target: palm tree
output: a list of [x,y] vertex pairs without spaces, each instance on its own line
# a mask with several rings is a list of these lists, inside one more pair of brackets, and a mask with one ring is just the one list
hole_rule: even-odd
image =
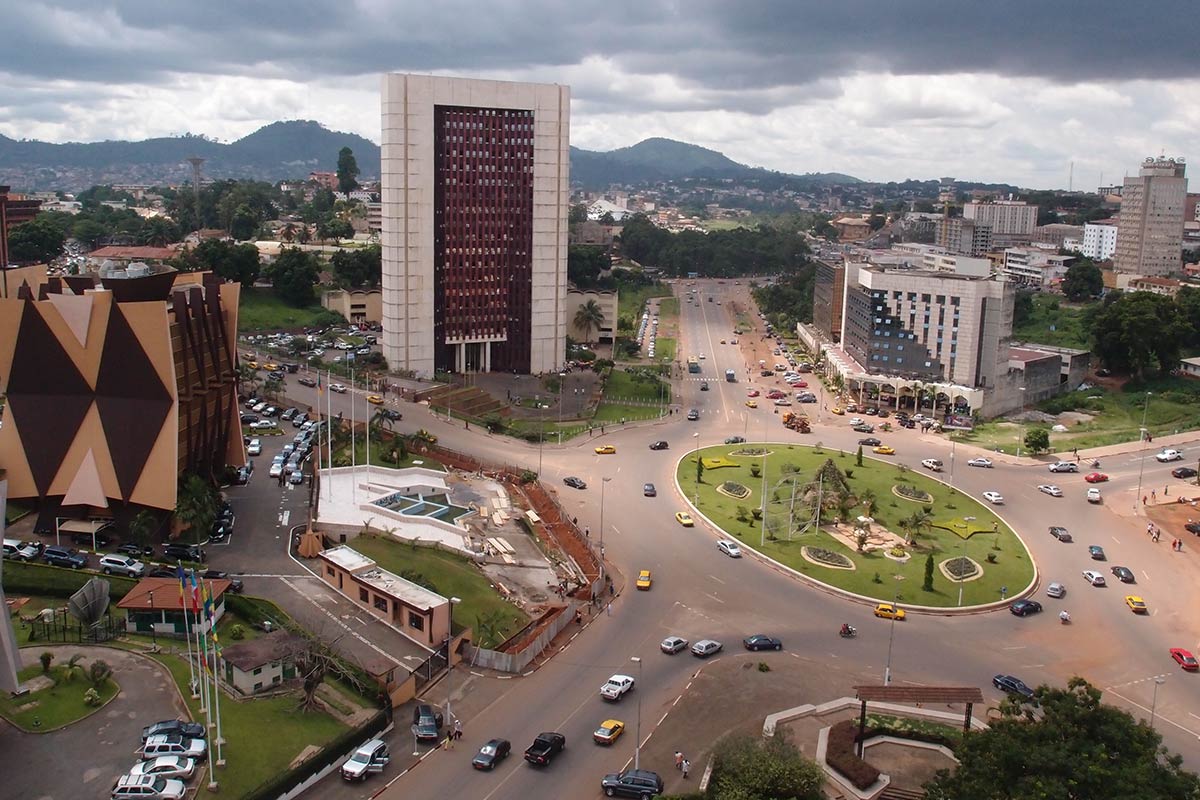
[[144,508],[133,517],[128,526],[128,535],[131,542],[143,547],[148,544],[151,536],[158,524],[153,514]]
[[280,238],[289,243],[293,241],[297,235],[297,227],[293,222],[288,222],[280,229],[279,234]]
[[476,632],[479,637],[479,643],[482,648],[495,647],[501,643],[504,626],[508,620],[506,615],[501,609],[496,609],[477,616]]
[[216,501],[210,484],[195,473],[187,475],[179,487],[175,515],[183,528],[192,530],[191,538],[198,546],[206,540],[216,516]]
[[598,332],[605,319],[603,308],[594,300],[589,300],[577,309],[573,320],[574,326],[584,331],[586,341],[593,342],[591,335],[594,328]]
[[878,500],[875,492],[870,489],[866,489],[859,495],[859,501],[866,516],[873,517],[878,505]]

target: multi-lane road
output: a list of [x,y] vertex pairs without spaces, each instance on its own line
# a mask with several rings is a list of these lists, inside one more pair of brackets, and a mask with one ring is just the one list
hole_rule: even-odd
[[[678,414],[654,425],[625,428],[600,437],[543,449],[543,481],[558,488],[564,506],[598,536],[604,486],[604,540],[608,559],[628,577],[648,568],[655,574],[652,592],[627,591],[569,646],[530,677],[513,680],[503,697],[469,720],[456,758],[433,758],[392,785],[383,796],[454,796],[498,800],[505,798],[600,796],[601,775],[624,768],[632,756],[638,697],[645,738],[700,664],[688,654],[665,656],[657,646],[666,635],[717,639],[736,652],[744,635],[763,632],[783,639],[786,648],[822,660],[834,672],[847,664],[882,681],[888,655],[889,623],[874,618],[868,605],[848,601],[797,580],[754,558],[730,559],[716,551],[716,531],[680,528],[672,516],[687,505],[674,489],[674,465],[692,446],[714,444],[735,433],[756,440],[815,442],[853,450],[859,437],[843,418],[825,414],[808,438],[783,429],[767,401],[750,410],[743,405],[748,387],[765,388],[738,346],[727,344],[734,327],[729,301],[744,288],[701,281],[699,304],[681,303],[679,359],[704,352],[703,373],[677,381],[676,406],[702,412],[695,423]],[[1169,646],[1200,650],[1200,624],[1189,611],[1195,604],[1199,553],[1171,551],[1171,531],[1155,544],[1145,534],[1145,519],[1132,515],[1141,460],[1137,454],[1113,456],[1102,465],[1112,481],[1102,486],[1106,504],[1087,504],[1083,474],[1050,476],[1044,465],[997,462],[993,469],[969,469],[967,448],[958,447],[952,480],[959,489],[977,497],[989,489],[1001,492],[1007,503],[999,512],[1026,541],[1042,577],[1033,595],[1048,612],[1023,619],[1002,611],[958,616],[914,614],[897,627],[891,659],[892,680],[917,684],[975,685],[997,700],[990,678],[998,672],[1014,673],[1032,685],[1082,675],[1106,692],[1107,700],[1147,718],[1158,676],[1157,723],[1169,746],[1192,763],[1200,762],[1200,676],[1181,672],[1168,657]],[[423,409],[405,404],[402,429],[430,428],[447,446],[501,461],[537,466],[538,449],[438,420]],[[951,459],[945,440],[902,429],[879,437],[897,449],[896,459],[916,468],[922,458]],[[564,732],[569,746],[549,771],[533,769],[520,760],[520,751],[544,729]],[[470,769],[474,749],[493,736],[512,740],[515,756],[488,774]],[[1150,604],[1150,616],[1135,616],[1123,605],[1124,587],[1107,572],[1111,564],[1128,565],[1138,577],[1134,590]],[[614,672],[638,677],[637,690],[614,707],[599,697],[599,686]],[[614,748],[596,747],[589,738],[599,722],[615,715],[632,728]],[[1142,478],[1146,487],[1168,484],[1170,467],[1146,458]],[[1107,590],[1089,587],[1080,573],[1097,567],[1111,579]],[[1076,542],[1064,545],[1047,534],[1049,525],[1068,526]],[[1065,600],[1046,599],[1043,587],[1052,580],[1067,585]],[[369,408],[352,394],[334,396],[335,413],[357,399],[359,419]],[[842,621],[859,627],[859,639],[845,642],[835,632]],[[1062,499],[1040,494],[1035,486],[1049,481],[1065,489]],[[563,476],[583,476],[590,487],[581,492],[562,486]],[[1092,562],[1086,547],[1102,544],[1109,561]],[[616,445],[617,455],[598,456],[592,450],[599,443]],[[650,451],[647,444],[661,438],[671,443],[667,451]],[[1060,625],[1055,612],[1069,608],[1074,624]],[[657,484],[658,498],[642,497],[645,482]],[[735,369],[739,382],[725,382],[725,369]],[[668,774],[671,764],[642,764]],[[306,400],[302,386],[290,394]]]

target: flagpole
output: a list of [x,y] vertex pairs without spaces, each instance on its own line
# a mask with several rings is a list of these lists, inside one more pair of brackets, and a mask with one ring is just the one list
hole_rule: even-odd
[[200,612],[197,595],[199,590],[196,581],[195,570],[191,569],[190,574],[193,614],[196,623],[194,627],[197,650],[197,668],[199,680],[201,710],[207,716],[209,712],[209,701],[207,689],[207,681],[204,674],[204,649],[202,645],[203,625],[200,618]]
[[185,593],[186,574],[183,569],[181,560],[177,560],[177,566],[176,575],[180,585],[181,608],[185,624],[185,641],[187,648],[187,657],[190,678],[189,689],[194,700],[198,698],[195,667],[191,645],[191,627],[188,621],[188,610]]
[[[328,454],[329,471],[332,473],[332,424],[333,420],[332,409],[332,390],[329,390],[327,398],[327,412],[326,439]],[[332,499],[332,476],[331,474],[330,487],[330,499]],[[331,370],[327,370],[327,380],[331,375]]]
[[370,429],[372,413],[368,411],[368,418],[366,422],[366,486],[368,497],[370,497]]
[[[212,584],[210,580],[205,585],[204,589],[205,603],[205,612],[212,630],[213,646],[213,683],[212,692],[216,724],[217,766],[223,766],[222,749],[223,740],[220,712],[220,663],[221,647],[216,629],[215,602],[212,592]],[[216,778],[210,771],[210,779]],[[210,786],[216,782],[212,779]]]
[[351,440],[350,444],[352,466],[351,477],[352,502],[356,502],[356,490],[357,486],[356,475],[356,452],[355,429],[355,396],[354,371],[351,367],[350,372],[351,388],[350,395],[350,436]]

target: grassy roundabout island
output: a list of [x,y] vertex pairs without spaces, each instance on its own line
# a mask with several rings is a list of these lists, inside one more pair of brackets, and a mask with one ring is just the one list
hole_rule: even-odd
[[[705,448],[685,455],[676,469],[679,486],[696,509],[735,539],[816,580],[862,595],[890,602],[899,591],[901,605],[956,608],[961,590],[963,607],[999,601],[1005,586],[1010,598],[1030,584],[1034,573],[1031,557],[1019,539],[989,508],[948,486],[899,465],[863,456],[860,467],[856,453],[802,445],[746,443]],[[764,477],[767,497],[765,519],[762,512]],[[704,465],[697,484],[697,459]],[[932,581],[926,581],[932,555]],[[820,506],[820,528],[814,525]]]

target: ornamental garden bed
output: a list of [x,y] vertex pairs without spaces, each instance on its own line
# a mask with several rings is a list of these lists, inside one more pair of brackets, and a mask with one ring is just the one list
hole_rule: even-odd
[[750,496],[751,490],[746,486],[735,481],[726,481],[716,488],[718,492],[728,497],[741,500]]
[[917,487],[912,486],[906,483],[900,483],[892,486],[891,490],[894,495],[902,499],[923,504],[928,504],[934,501],[933,495]]

